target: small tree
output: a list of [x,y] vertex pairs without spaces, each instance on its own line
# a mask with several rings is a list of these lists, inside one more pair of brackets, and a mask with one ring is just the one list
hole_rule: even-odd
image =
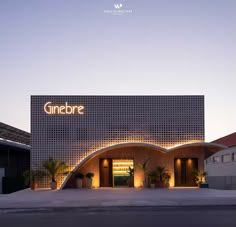
[[79,179],[83,179],[84,178],[84,174],[79,172],[75,175],[75,178]]
[[35,189],[37,187],[36,184],[45,176],[45,172],[40,170],[28,170],[24,172],[23,175],[25,181],[25,185],[27,186],[30,185],[31,189]]
[[55,160],[51,158],[43,162],[43,166],[46,170],[48,175],[51,177],[51,181],[54,182],[56,182],[56,178],[60,175],[64,175],[69,173],[69,167],[65,163],[58,160]]
[[86,178],[91,179],[94,177],[94,173],[89,172],[86,174]]

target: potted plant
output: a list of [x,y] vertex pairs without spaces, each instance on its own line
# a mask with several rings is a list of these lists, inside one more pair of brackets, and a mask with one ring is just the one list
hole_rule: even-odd
[[57,188],[57,183],[56,178],[60,175],[68,174],[69,173],[68,168],[69,168],[65,163],[58,160],[55,160],[51,158],[49,158],[49,159],[43,162],[43,167],[46,169],[47,173],[51,178],[50,186],[52,190],[58,189]]
[[165,170],[167,169],[163,166],[157,166],[156,170],[157,172],[157,186],[160,187],[164,187],[165,185],[165,175],[167,174],[168,170]]
[[150,180],[150,186],[151,188],[155,188],[156,181],[157,177],[157,175],[156,171],[150,171],[148,175],[148,176]]
[[40,170],[28,170],[24,172],[23,175],[25,181],[25,185],[27,186],[30,185],[31,190],[36,190],[38,186],[38,182],[45,176],[45,172],[44,172]]
[[79,172],[80,173],[78,173],[75,175],[77,188],[82,188],[83,178],[84,178],[84,174]]
[[87,182],[87,188],[91,189],[92,187],[92,178],[94,177],[94,173],[89,172],[86,174]]
[[143,187],[147,188],[145,187],[148,187],[148,171],[149,171],[147,167],[147,164],[150,159],[149,157],[144,163],[140,164],[139,162],[138,166],[139,164],[139,168],[140,166],[142,170],[144,175],[143,186]]
[[164,187],[170,188],[168,187],[170,187],[170,183],[169,182],[171,177],[169,173],[165,173],[164,176]]
[[206,188],[205,187],[207,186],[201,186],[204,185],[205,181],[205,177],[207,176],[207,172],[203,171],[202,171],[195,169],[193,172],[194,179],[196,184],[197,184],[197,186],[201,188],[202,187]]
[[133,187],[134,185],[134,168],[131,168],[129,165],[129,168],[127,172],[128,172],[129,176],[129,178],[127,182],[128,186],[129,187]]

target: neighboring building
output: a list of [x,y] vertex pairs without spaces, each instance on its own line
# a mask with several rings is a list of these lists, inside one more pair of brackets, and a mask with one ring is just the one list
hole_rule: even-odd
[[230,134],[216,140],[212,141],[212,143],[216,143],[224,145],[228,147],[236,146],[236,132],[235,132],[231,134]]
[[30,133],[21,130],[5,124],[0,122],[0,193],[10,193],[25,188],[23,176],[23,172],[30,169]]
[[227,149],[222,150],[214,154],[207,159],[206,158],[205,165],[205,170],[208,174],[206,178],[208,185],[209,183],[209,188],[218,189],[236,189],[236,146],[234,146]]
[[[137,163],[142,163],[149,158],[148,167],[153,170],[158,166],[165,166],[171,174],[170,186],[194,186],[193,169],[204,170],[204,159],[227,146],[214,143],[204,143],[204,96],[31,96],[31,169],[42,169],[42,162],[47,159],[52,158],[66,162],[72,171],[70,175],[58,178],[60,188],[75,187],[75,173],[80,172],[86,173],[91,172],[96,173],[93,182],[93,187],[103,187],[122,186],[126,183],[128,167],[134,166],[134,187],[141,187],[144,176],[141,169],[137,167]],[[49,179],[44,179],[38,187],[49,187]]]

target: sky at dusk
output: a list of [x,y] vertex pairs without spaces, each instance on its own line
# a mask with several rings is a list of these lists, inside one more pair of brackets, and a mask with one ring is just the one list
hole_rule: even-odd
[[[127,1],[95,0],[0,0],[0,79],[0,121],[30,132],[30,95],[205,95],[205,132],[206,142],[236,131],[236,4],[235,0],[132,0]],[[115,10],[114,4],[122,4],[122,10],[128,11],[120,15],[113,15],[107,12]]]

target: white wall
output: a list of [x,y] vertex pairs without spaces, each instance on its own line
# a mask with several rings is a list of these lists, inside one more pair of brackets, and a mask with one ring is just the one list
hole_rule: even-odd
[[[218,152],[213,155],[206,160],[205,161],[205,170],[207,174],[206,180],[209,186],[209,188],[220,189],[232,189],[236,190],[236,156],[235,154],[233,160],[233,156],[234,152],[236,154],[236,147],[231,147]],[[230,159],[227,163],[222,161],[222,156],[225,155],[229,155]],[[219,157],[219,163],[214,163],[214,157]]]
[[[216,153],[209,158],[207,160],[211,159],[211,161],[209,164],[206,160],[205,162],[205,170],[208,174],[208,176],[236,176],[236,160],[232,160],[232,153],[236,153],[236,147],[232,147],[220,151]],[[228,154],[231,156],[231,161],[227,162],[222,162],[221,157],[223,155],[225,155]],[[213,157],[217,157],[215,156],[219,156],[221,161],[219,162],[221,163],[213,163]]]

